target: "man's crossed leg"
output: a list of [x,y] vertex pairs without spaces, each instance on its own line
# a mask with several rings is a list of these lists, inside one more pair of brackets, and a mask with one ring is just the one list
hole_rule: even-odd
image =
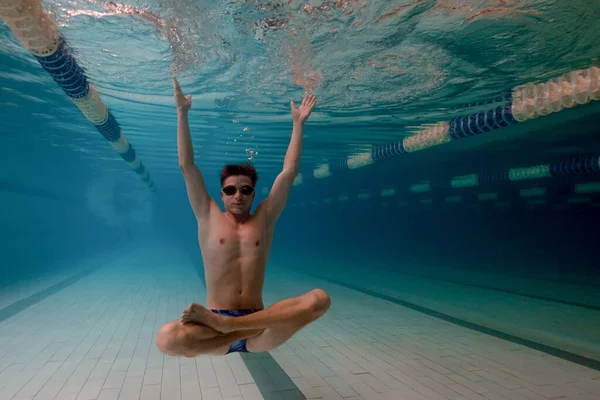
[[172,321],[162,326],[157,334],[156,343],[159,350],[167,355],[193,357],[200,355],[223,355],[229,353],[231,345],[246,338],[245,346],[248,352],[262,352],[272,350],[284,343],[302,328],[322,316],[328,309],[330,305],[330,298],[322,289],[315,289],[299,297],[282,300],[265,309],[237,317],[220,315],[209,310],[196,303],[191,304],[183,313],[181,320]]

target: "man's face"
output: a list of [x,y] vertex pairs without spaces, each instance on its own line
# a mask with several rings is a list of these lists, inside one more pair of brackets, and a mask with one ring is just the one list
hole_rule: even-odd
[[232,214],[237,215],[242,215],[250,212],[251,206],[255,196],[255,192],[250,178],[246,176],[241,175],[237,176],[231,176],[225,179],[220,193],[225,209]]

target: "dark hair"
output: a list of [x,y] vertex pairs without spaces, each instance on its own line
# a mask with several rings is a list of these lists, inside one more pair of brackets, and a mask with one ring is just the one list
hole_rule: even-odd
[[255,187],[258,177],[255,167],[249,163],[243,163],[239,164],[235,164],[225,165],[222,170],[220,176],[220,182],[222,187],[224,182],[229,176],[238,176],[240,175],[247,176],[251,179],[253,187],[254,185]]

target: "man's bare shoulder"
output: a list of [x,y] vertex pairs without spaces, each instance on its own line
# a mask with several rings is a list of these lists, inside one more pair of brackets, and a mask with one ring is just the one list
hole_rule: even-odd
[[253,214],[255,218],[260,219],[265,219],[267,214],[268,206],[268,200],[270,199],[266,198],[268,199],[263,200],[256,208]]
[[223,212],[215,200],[211,197],[209,201],[209,208],[208,213],[202,217],[197,217],[197,223],[205,225],[209,223],[209,222],[217,220],[223,216]]
[[259,223],[264,229],[268,230],[272,230],[274,227],[274,221],[271,221],[268,214],[268,198],[260,203],[255,210],[253,217],[257,223]]

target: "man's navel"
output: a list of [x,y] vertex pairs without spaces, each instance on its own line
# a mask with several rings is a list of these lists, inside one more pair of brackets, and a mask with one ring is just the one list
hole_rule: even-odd
[[225,239],[224,238],[220,238],[220,241],[219,241],[222,246],[225,242]]
[[257,240],[256,243],[256,247],[259,247],[260,245],[260,240]]

